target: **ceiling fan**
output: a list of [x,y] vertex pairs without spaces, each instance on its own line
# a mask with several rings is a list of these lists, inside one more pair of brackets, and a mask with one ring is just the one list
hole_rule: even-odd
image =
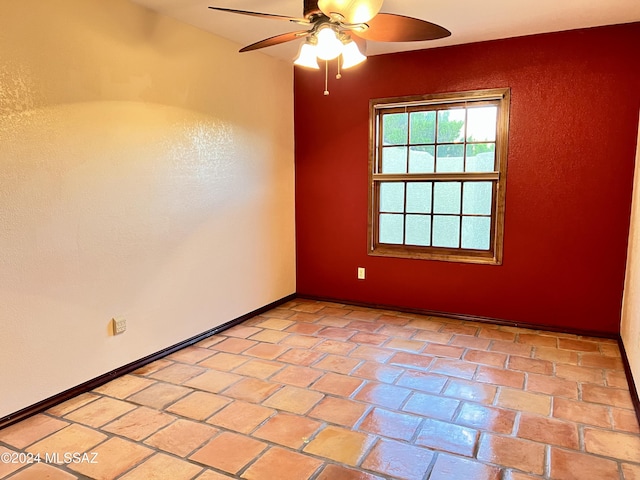
[[[450,36],[451,32],[444,27],[416,18],[380,12],[384,0],[303,0],[303,18],[209,6],[210,9],[244,15],[277,20],[283,20],[303,26],[307,29],[277,35],[257,42],[242,48],[239,52],[246,52],[280,44],[306,37],[294,64],[319,70],[317,59],[328,61],[340,57],[343,61],[338,63],[338,68],[346,69],[358,64],[365,60],[366,41],[393,42],[404,42],[432,40]],[[325,95],[329,94],[325,85]],[[336,78],[340,78],[339,70]]]

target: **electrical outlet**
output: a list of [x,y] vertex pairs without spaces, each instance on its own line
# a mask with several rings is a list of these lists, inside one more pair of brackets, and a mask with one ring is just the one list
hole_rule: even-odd
[[363,280],[365,279],[365,268],[363,267],[358,267],[357,272],[357,277],[358,279]]
[[126,319],[122,318],[114,318],[112,319],[113,335],[116,335],[121,334],[125,332],[127,328]]

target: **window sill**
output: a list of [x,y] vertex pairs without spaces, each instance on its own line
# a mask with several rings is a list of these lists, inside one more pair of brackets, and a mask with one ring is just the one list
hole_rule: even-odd
[[502,260],[496,256],[494,252],[488,251],[480,251],[468,250],[463,253],[461,251],[444,248],[431,247],[427,249],[423,247],[397,246],[387,245],[379,245],[372,248],[368,253],[371,256],[414,259],[419,260],[430,260],[460,263],[468,263],[490,265],[502,265]]

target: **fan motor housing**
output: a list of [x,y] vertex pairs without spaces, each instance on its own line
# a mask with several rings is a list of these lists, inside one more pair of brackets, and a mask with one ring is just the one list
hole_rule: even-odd
[[316,0],[304,0],[304,9],[303,14],[304,18],[308,18],[314,15],[322,14],[321,10],[318,7],[318,1]]

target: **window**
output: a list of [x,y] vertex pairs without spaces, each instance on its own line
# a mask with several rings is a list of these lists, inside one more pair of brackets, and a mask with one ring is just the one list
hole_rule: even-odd
[[369,254],[374,255],[491,264],[502,264],[503,227],[508,130],[509,88],[480,91],[371,100],[370,105],[371,131],[370,157]]

